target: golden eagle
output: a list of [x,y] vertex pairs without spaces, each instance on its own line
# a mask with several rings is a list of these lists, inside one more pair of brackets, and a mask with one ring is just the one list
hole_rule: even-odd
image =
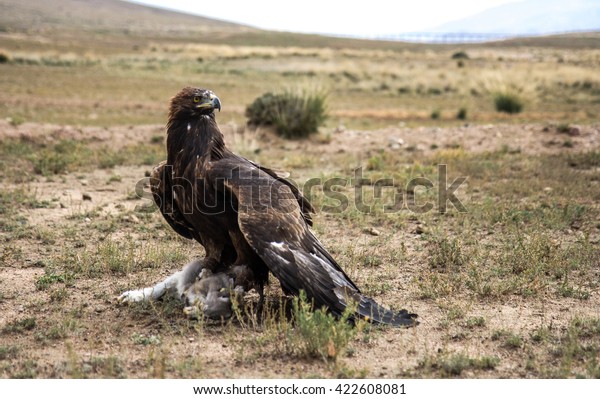
[[[154,199],[166,220],[175,231],[184,237],[198,241],[206,250],[205,258],[191,263],[182,270],[155,286],[124,293],[120,297],[122,301],[134,301],[159,297],[172,288],[192,305],[201,303],[206,317],[228,317],[231,313],[229,294],[224,292],[234,290],[239,293],[256,288],[260,295],[259,308],[264,300],[263,289],[271,272],[280,282],[283,292],[297,296],[302,289],[317,308],[324,306],[335,315],[341,315],[351,302],[356,306],[356,317],[379,323],[401,326],[416,325],[416,315],[403,310],[396,312],[382,307],[372,299],[363,295],[310,230],[313,207],[292,183],[271,170],[235,154],[228,149],[215,119],[215,109],[221,110],[220,99],[211,91],[187,86],[172,99],[167,127],[167,160],[154,169],[151,184]],[[185,309],[193,313],[192,306]]]

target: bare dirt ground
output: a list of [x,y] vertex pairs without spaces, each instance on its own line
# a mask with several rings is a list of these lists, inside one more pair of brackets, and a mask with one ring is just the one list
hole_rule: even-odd
[[[4,179],[3,192],[25,191],[26,199],[33,195],[39,207],[16,202],[1,218],[23,225],[1,231],[0,298],[0,375],[7,377],[286,377],[336,376],[401,377],[459,376],[466,377],[572,377],[578,375],[597,377],[600,327],[591,327],[579,336],[582,350],[565,357],[577,320],[597,320],[600,316],[599,281],[596,258],[583,297],[558,295],[550,282],[532,296],[515,289],[487,296],[475,294],[456,282],[447,286],[452,270],[438,275],[431,265],[430,239],[417,229],[458,238],[466,246],[462,254],[476,258],[462,261],[474,267],[508,255],[499,251],[480,257],[478,250],[502,241],[495,227],[480,229],[458,222],[459,213],[445,220],[438,215],[405,216],[399,224],[366,217],[359,220],[325,214],[316,215],[315,232],[361,288],[384,304],[418,313],[420,324],[412,329],[373,328],[352,341],[350,351],[335,362],[290,355],[273,343],[273,332],[265,327],[253,328],[235,321],[224,324],[191,321],[184,318],[179,305],[169,301],[146,305],[122,306],[115,301],[121,291],[155,283],[203,252],[200,246],[175,237],[158,213],[143,213],[150,203],[133,195],[136,184],[152,166],[125,163],[109,168],[81,167],[45,178],[23,169],[23,179]],[[233,125],[222,125],[229,145],[273,168],[288,170],[298,182],[315,175],[339,172],[380,155],[412,165],[442,152],[476,157],[488,153],[512,154],[518,159],[586,153],[600,149],[600,126],[579,126],[569,134],[539,125],[482,125],[442,128],[414,128],[394,127],[373,131],[338,130],[307,141],[284,141],[266,132],[248,132]],[[85,141],[90,148],[124,148],[149,143],[162,134],[162,126],[76,128],[54,125],[0,123],[0,139],[51,144],[66,140]],[[549,239],[563,246],[585,239],[598,256],[600,219],[584,219],[577,227],[564,226],[548,232]],[[469,184],[461,194],[468,205],[487,189]],[[275,304],[281,294],[273,280],[268,299]],[[591,210],[591,218],[597,218],[597,202],[583,200]],[[593,180],[588,189],[598,201],[598,180]],[[426,295],[423,287],[426,282],[437,295]],[[598,167],[584,173],[598,175]],[[444,296],[435,290],[447,287]]]

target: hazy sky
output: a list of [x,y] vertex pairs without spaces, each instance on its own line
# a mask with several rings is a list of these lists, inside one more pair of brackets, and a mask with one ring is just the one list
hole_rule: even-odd
[[251,0],[136,0],[134,2],[168,8],[272,30],[280,30],[309,33],[369,36],[414,31],[425,31],[446,22],[475,14],[488,8],[503,4],[522,0],[367,0],[358,1],[352,0],[297,0],[291,1]]

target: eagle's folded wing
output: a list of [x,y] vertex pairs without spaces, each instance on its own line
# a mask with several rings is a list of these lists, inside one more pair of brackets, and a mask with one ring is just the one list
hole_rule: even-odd
[[309,229],[301,208],[302,204],[289,186],[253,164],[239,159],[223,159],[212,163],[208,173],[208,179],[215,188],[232,194],[238,211],[238,221],[240,229],[250,245],[280,282],[284,290],[296,296],[303,289],[309,298],[313,300],[317,306],[327,306],[334,314],[341,315],[350,301],[356,303],[358,315],[380,322],[399,325],[412,325],[414,316],[404,311],[396,313],[382,307],[369,298],[362,295],[356,286],[325,249]]
[[197,235],[194,231],[193,227],[184,217],[175,199],[172,184],[171,168],[166,165],[166,161],[163,161],[153,169],[150,182],[154,201],[161,212],[165,219],[174,230],[182,236],[189,239],[194,239]]

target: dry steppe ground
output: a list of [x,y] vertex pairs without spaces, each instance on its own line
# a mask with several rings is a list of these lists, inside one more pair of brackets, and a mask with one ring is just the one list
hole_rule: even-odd
[[[459,213],[450,205],[447,213],[382,212],[382,205],[392,203],[390,197],[364,199],[374,207],[370,215],[359,212],[352,204],[342,213],[318,213],[314,231],[365,292],[390,306],[407,308],[420,314],[420,325],[412,329],[363,328],[334,359],[307,354],[281,327],[280,315],[273,315],[268,323],[257,324],[245,317],[222,324],[186,320],[177,302],[167,301],[145,305],[119,306],[115,299],[122,290],[153,284],[203,252],[200,246],[176,237],[150,202],[134,194],[136,184],[162,155],[161,126],[116,127],[107,129],[28,124],[15,127],[3,122],[1,128],[5,178],[2,194],[2,253],[0,309],[2,375],[9,377],[268,377],[347,376],[392,377],[458,376],[473,377],[598,377],[597,353],[600,334],[598,307],[600,217],[598,176],[600,131],[598,126],[580,126],[580,135],[572,137],[541,125],[506,125],[447,128],[391,128],[367,132],[347,130],[332,134],[328,140],[284,141],[267,132],[254,132],[230,125],[222,127],[231,146],[263,163],[291,172],[291,177],[301,183],[311,177],[352,177],[353,168],[363,164],[365,178],[393,177],[401,188],[414,176],[424,176],[436,184],[434,190],[414,192],[416,204],[436,201],[438,163],[448,165],[448,183],[461,176],[469,177],[456,194],[469,212]],[[282,295],[273,280],[268,302],[275,309]],[[317,187],[312,201],[320,208],[328,202]],[[354,187],[342,188],[353,204]],[[405,142],[399,150],[390,148],[401,138]]]
[[[467,45],[423,45],[327,38],[268,32],[157,12],[130,19],[120,17],[139,7],[109,0],[93,2],[111,24],[96,26],[87,19],[92,11],[85,1],[58,0],[51,3],[1,0],[0,53],[6,56],[0,67],[0,371],[2,378],[115,377],[408,377],[547,378],[600,377],[600,128],[598,124],[600,47],[597,33]],[[324,210],[340,204],[316,186],[310,193],[316,209],[314,232],[364,292],[386,305],[419,313],[420,325],[409,330],[360,325],[355,329],[285,301],[274,279],[268,289],[268,312],[260,323],[242,307],[234,319],[223,323],[187,320],[176,300],[123,306],[115,300],[122,291],[153,284],[204,252],[200,246],[176,236],[151,202],[136,195],[136,186],[164,156],[164,126],[169,98],[186,85],[207,86],[219,94],[224,108],[217,116],[229,146],[238,153],[277,170],[288,171],[299,185],[311,179],[350,178],[360,166],[365,179],[393,179],[395,188],[384,187],[378,197],[368,184],[360,191],[371,212],[362,212],[354,205],[357,191],[349,184],[335,188],[350,200],[341,213]],[[245,128],[244,108],[261,93],[285,89],[327,91],[330,118],[319,133],[306,140],[285,141],[266,129]],[[467,212],[448,206],[447,212],[439,213],[440,165],[446,165],[448,185],[461,176],[467,179],[455,192]],[[524,103],[523,112],[511,115],[495,111],[493,98],[500,92],[518,96]],[[400,202],[389,212],[384,210],[401,191],[405,203],[437,205],[427,213],[414,213]],[[429,189],[408,185],[416,178],[433,182]],[[249,308],[256,304],[256,295],[246,297]],[[466,111],[465,119],[456,118],[460,108]]]

